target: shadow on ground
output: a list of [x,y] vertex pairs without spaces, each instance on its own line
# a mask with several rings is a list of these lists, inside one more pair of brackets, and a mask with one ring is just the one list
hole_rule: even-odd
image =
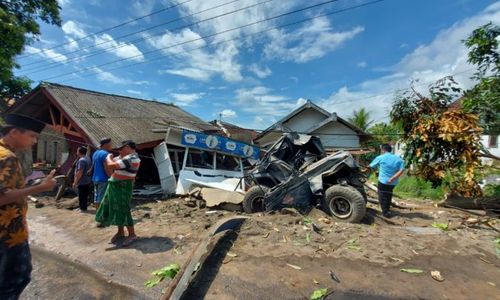
[[165,252],[171,250],[176,244],[170,239],[165,237],[155,236],[151,237],[140,237],[133,243],[127,246],[122,246],[123,239],[118,241],[116,245],[105,249],[106,251],[110,251],[122,249],[135,249],[140,251],[143,253],[156,253]]
[[21,297],[22,300],[41,299],[124,299],[147,299],[147,297],[128,287],[113,282],[104,277],[99,273],[85,265],[73,262],[65,257],[45,250],[35,246],[31,246],[31,250],[33,258],[33,267],[32,280]]

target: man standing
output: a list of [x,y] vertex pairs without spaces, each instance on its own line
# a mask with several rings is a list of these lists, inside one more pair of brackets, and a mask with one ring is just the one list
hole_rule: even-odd
[[122,145],[118,148],[119,156],[114,158],[112,154],[109,154],[106,159],[106,164],[109,169],[114,170],[108,183],[108,186],[102,202],[96,214],[96,221],[108,225],[118,225],[118,230],[111,240],[112,244],[116,242],[121,238],[125,238],[124,227],[127,226],[128,235],[121,246],[128,246],[137,240],[133,224],[133,221],[130,210],[130,204],[132,196],[134,181],[140,165],[140,160],[136,152],[136,143],[130,140],[122,141]]
[[389,218],[391,217],[390,209],[394,187],[396,186],[398,179],[404,172],[404,162],[400,157],[392,153],[392,147],[388,144],[381,144],[381,155],[377,156],[368,166],[372,169],[379,168],[378,185],[378,196],[383,216]]
[[90,176],[88,174],[88,170],[90,169],[91,165],[89,158],[86,156],[87,148],[83,146],[79,146],[77,152],[79,158],[76,164],[74,180],[73,184],[73,188],[78,190],[79,206],[81,212],[87,212],[88,200],[90,194],[91,180]]
[[104,138],[100,140],[100,149],[96,151],[93,155],[92,160],[92,172],[93,170],[92,180],[94,184],[94,201],[96,209],[97,210],[104,196],[107,186],[110,173],[106,167],[106,158],[112,149],[111,142],[111,138]]
[[6,125],[1,128],[2,137],[0,141],[0,299],[18,299],[20,295],[31,279],[31,256],[28,241],[28,230],[26,221],[27,205],[27,195],[53,190],[57,182],[53,178],[55,170],[51,171],[49,175],[38,185],[30,187],[25,187],[24,179],[19,161],[15,154],[15,151],[30,149],[37,142],[39,134],[44,127],[44,123],[22,115],[10,114],[5,117]]

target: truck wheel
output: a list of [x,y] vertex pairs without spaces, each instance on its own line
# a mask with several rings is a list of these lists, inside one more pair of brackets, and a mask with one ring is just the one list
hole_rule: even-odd
[[264,186],[252,186],[246,193],[243,200],[243,210],[247,213],[251,213],[260,212],[264,211],[264,206],[263,199],[265,194],[269,189],[268,187]]
[[326,190],[326,192],[323,203],[323,210],[336,219],[343,222],[356,223],[360,222],[366,214],[366,204],[362,194],[353,187],[349,186],[335,185]]

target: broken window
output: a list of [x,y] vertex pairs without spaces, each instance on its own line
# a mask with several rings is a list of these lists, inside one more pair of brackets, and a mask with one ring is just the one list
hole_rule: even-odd
[[189,149],[186,163],[186,167],[192,168],[213,169],[213,157],[214,153],[205,151],[201,151],[196,149]]
[[216,169],[218,170],[235,171],[239,171],[241,170],[239,160],[239,158],[230,155],[218,153],[216,153]]

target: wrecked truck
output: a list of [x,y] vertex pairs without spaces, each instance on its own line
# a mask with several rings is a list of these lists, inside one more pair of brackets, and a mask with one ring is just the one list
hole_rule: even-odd
[[285,133],[269,150],[257,165],[246,174],[252,185],[247,191],[243,200],[243,210],[248,213],[279,210],[286,207],[292,207],[306,214],[313,206],[318,206],[329,215],[340,221],[357,223],[365,216],[367,200],[363,185],[366,179],[350,152],[340,151],[328,156],[318,137],[303,134]]

